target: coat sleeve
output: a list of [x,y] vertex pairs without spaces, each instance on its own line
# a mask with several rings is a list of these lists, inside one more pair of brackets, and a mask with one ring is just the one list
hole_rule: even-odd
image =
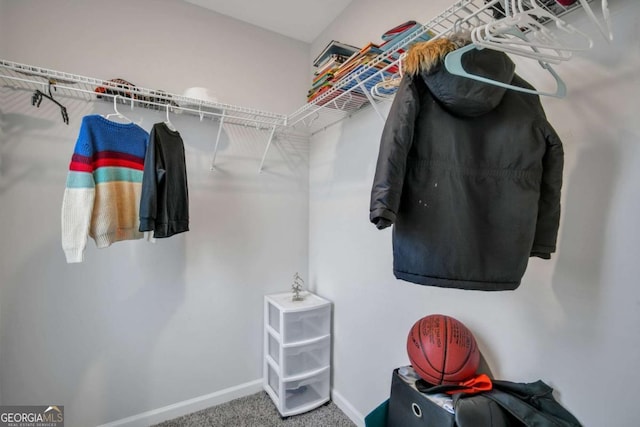
[[152,128],[145,156],[141,194],[139,211],[140,219],[139,232],[155,231],[155,222],[157,214],[158,182],[159,178],[158,173],[162,171],[158,165],[159,160],[157,151],[156,131]]
[[551,259],[551,253],[555,252],[561,210],[560,203],[563,174],[564,154],[561,140],[551,126],[547,125],[544,130],[547,148],[542,161],[543,171],[540,190],[540,196],[535,236],[530,255],[546,259]]
[[419,108],[419,101],[418,92],[412,78],[405,75],[401,82],[393,102],[382,133],[376,169],[371,193],[370,208],[370,221],[380,229],[388,227],[395,222],[400,202],[405,174],[407,156],[412,144],[415,122]]

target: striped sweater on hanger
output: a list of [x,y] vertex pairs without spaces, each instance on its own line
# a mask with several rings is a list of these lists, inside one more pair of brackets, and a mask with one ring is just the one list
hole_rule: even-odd
[[149,135],[146,131],[134,123],[124,124],[111,121],[99,115],[90,115],[83,118],[79,134],[69,168],[62,206],[62,245],[68,263],[82,262],[88,235],[93,238],[98,248],[105,248],[118,241],[141,239],[144,233],[139,232],[139,208],[144,161]]

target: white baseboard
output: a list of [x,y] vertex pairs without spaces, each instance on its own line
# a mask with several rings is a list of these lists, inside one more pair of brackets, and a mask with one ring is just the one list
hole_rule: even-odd
[[332,400],[335,405],[350,419],[359,427],[365,427],[364,416],[360,412],[356,410],[352,404],[348,401],[338,392],[334,389],[332,389],[331,394]]
[[145,427],[195,412],[261,391],[263,383],[262,379],[252,381],[212,393],[187,400],[112,422],[97,427]]

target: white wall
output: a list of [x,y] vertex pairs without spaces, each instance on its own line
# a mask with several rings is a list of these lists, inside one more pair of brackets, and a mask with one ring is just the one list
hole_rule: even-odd
[[[595,37],[595,48],[556,68],[568,84],[569,94],[565,99],[543,98],[549,120],[563,139],[566,155],[563,209],[558,251],[550,262],[532,258],[520,288],[513,292],[487,293],[421,286],[397,280],[392,275],[391,230],[378,231],[368,220],[369,197],[383,124],[371,109],[316,135],[311,144],[310,177],[310,278],[313,288],[335,303],[334,322],[333,381],[334,394],[350,404],[354,414],[364,416],[389,396],[392,369],[409,363],[406,353],[406,337],[412,324],[426,314],[443,313],[459,318],[474,332],[486,360],[497,378],[523,382],[541,379],[556,389],[556,397],[587,426],[635,426],[640,412],[635,397],[640,391],[640,374],[636,367],[640,350],[640,290],[636,271],[640,233],[637,222],[640,212],[640,123],[637,118],[640,105],[640,36],[637,31],[640,18],[640,4],[634,0],[610,2],[615,28],[615,41],[608,45],[580,11],[566,18]],[[381,33],[406,19],[427,20],[451,5],[451,1],[397,2],[354,0],[344,14],[313,44],[311,58],[331,39],[362,45],[369,41],[378,41]],[[549,84],[538,65],[519,60],[517,71],[539,88]]]
[[[5,50],[6,38],[4,28],[5,28],[4,19],[4,5],[6,0],[0,0],[0,57],[3,57]],[[3,379],[3,374],[0,368],[0,405],[3,401],[2,387]],[[4,144],[5,138],[2,126],[0,126],[0,144]],[[2,337],[0,334],[0,367],[2,363]],[[5,267],[3,258],[0,258],[0,267],[4,272]],[[0,319],[2,319],[2,308],[0,303]],[[1,154],[0,156],[0,169],[2,166]],[[1,328],[1,322],[0,325]]]
[[4,22],[4,17],[5,15],[4,10],[4,6],[7,0],[0,0],[0,54],[4,55],[5,51],[5,46],[7,43],[7,38],[5,34],[6,33],[5,29],[6,25]]
[[[297,141],[282,141],[269,152],[265,174],[255,174],[266,137],[245,129],[227,128],[218,157],[219,171],[208,171],[217,124],[183,116],[173,120],[185,138],[191,198],[192,232],[153,244],[126,241],[100,251],[89,246],[84,265],[66,265],[59,241],[59,212],[67,167],[82,114],[108,111],[108,106],[67,100],[72,122],[66,127],[52,106],[31,107],[28,93],[0,88],[0,328],[0,404],[64,404],[69,425],[97,425],[259,379],[261,354],[262,294],[287,289],[294,270],[308,275],[311,288],[334,302],[333,389],[362,417],[388,396],[392,368],[406,364],[405,337],[415,319],[437,311],[457,317],[473,330],[496,377],[517,381],[544,380],[555,388],[560,400],[587,426],[633,426],[640,412],[633,400],[640,382],[635,365],[640,347],[640,293],[632,267],[637,263],[640,161],[637,114],[640,100],[639,5],[633,0],[611,2],[617,38],[610,46],[598,39],[596,48],[558,67],[571,91],[565,100],[542,99],[550,120],[564,140],[566,155],[563,213],[558,254],[550,261],[532,259],[520,288],[514,292],[484,293],[424,287],[393,279],[390,230],[378,231],[368,222],[368,205],[382,123],[370,109],[317,135],[311,145],[310,202],[307,206],[307,146]],[[426,21],[452,2],[357,0],[310,47],[179,1],[98,1],[0,1],[0,53],[2,58],[100,78],[122,77],[138,85],[180,93],[188,86],[205,86],[223,102],[287,113],[299,107],[308,88],[310,61],[332,38],[360,46],[406,19]],[[544,84],[537,66],[519,62],[517,71],[536,85]],[[146,128],[163,117],[156,112],[135,110]],[[580,13],[569,19],[598,37]]]
[[91,1],[57,0],[45,3],[39,0],[7,1],[4,12],[7,28],[3,29],[8,39],[4,54],[6,59],[103,79],[122,78],[136,85],[181,94],[187,87],[204,86],[221,102],[261,109],[284,114],[299,107],[305,99],[308,68],[307,64],[308,44],[279,35],[179,0],[135,1]]
[[[6,39],[4,30],[5,26],[4,21],[4,5],[6,0],[0,0],[0,57],[3,57],[5,50]],[[0,368],[0,404],[2,404],[3,400],[2,386],[3,382],[3,374]],[[0,144],[4,144],[5,140],[4,132],[1,125],[0,127]],[[2,335],[0,335],[0,367],[2,364],[2,357],[3,353],[2,348]],[[5,269],[4,258],[0,258],[0,267],[3,272]],[[0,319],[2,319],[2,304],[0,304]],[[2,168],[2,157],[0,154],[0,168]],[[1,327],[1,321],[0,323],[0,329]],[[0,285],[1,288],[1,282]]]
[[[60,210],[68,166],[83,115],[109,112],[111,104],[65,99],[72,123],[63,125],[57,107],[45,101],[39,109],[30,105],[30,92],[0,88],[0,323],[0,390],[3,404],[64,404],[68,426],[90,426],[117,420],[261,379],[262,375],[262,295],[289,289],[295,271],[307,278],[308,244],[308,145],[301,141],[281,139],[269,150],[263,174],[256,173],[269,134],[241,127],[225,126],[214,173],[209,170],[218,123],[184,115],[171,118],[185,140],[190,197],[191,231],[152,244],[141,241],[119,243],[98,251],[90,240],[83,264],[66,265],[60,242]],[[0,49],[4,59],[106,79],[120,76],[138,85],[180,93],[189,86],[205,86],[222,101],[283,113],[295,109],[305,100],[308,46],[180,1],[52,1],[2,2],[2,32],[11,38]],[[124,109],[126,115],[144,119],[142,127],[149,130],[154,123],[163,120],[164,113]]]

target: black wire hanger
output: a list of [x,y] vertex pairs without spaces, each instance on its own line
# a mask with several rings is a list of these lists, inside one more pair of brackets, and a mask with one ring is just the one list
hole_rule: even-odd
[[51,90],[52,83],[50,79],[48,86],[48,94],[44,93],[38,89],[36,89],[32,96],[32,105],[37,106],[35,107],[40,107],[43,97],[48,99],[60,107],[62,118],[64,122],[68,125],[69,123],[69,116],[66,107],[53,98]]

